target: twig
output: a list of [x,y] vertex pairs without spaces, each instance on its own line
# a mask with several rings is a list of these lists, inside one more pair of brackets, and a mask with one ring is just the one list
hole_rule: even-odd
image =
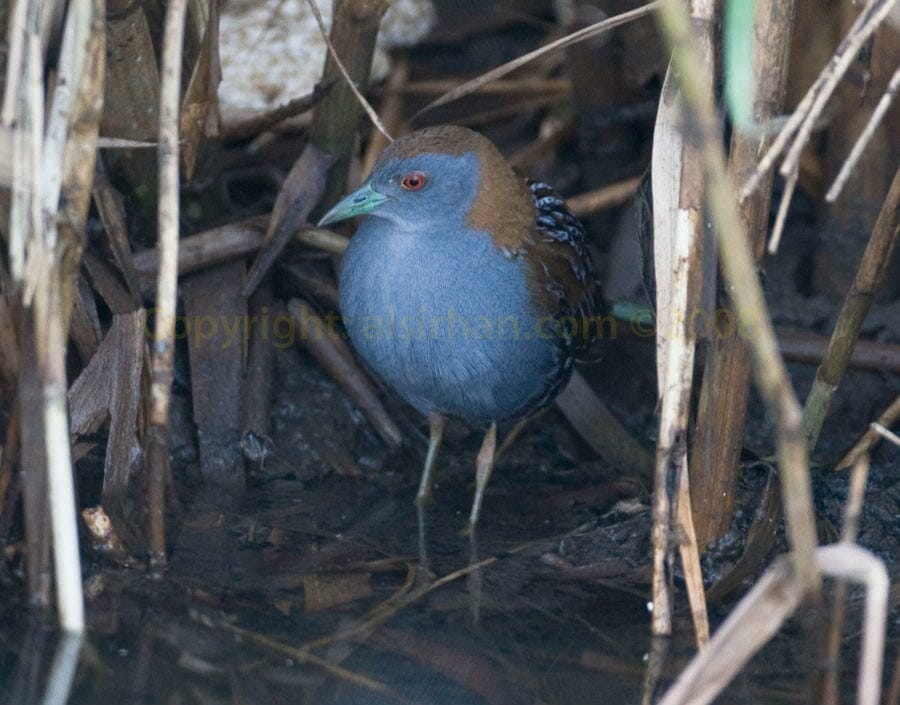
[[[404,95],[400,90],[407,82],[409,75],[409,66],[405,60],[398,60],[393,67],[386,86],[385,95],[380,106],[383,122],[393,133],[398,133],[402,126],[402,117],[404,102]],[[365,150],[362,162],[361,174],[366,177],[373,167],[378,157],[390,142],[382,133],[376,133],[371,135]]]
[[[871,424],[840,461],[836,463],[834,469],[839,470],[853,464],[859,455],[870,452],[880,437],[879,431],[875,428],[875,424]],[[876,424],[883,428],[889,427],[900,418],[900,395],[899,395],[878,418]]]
[[182,56],[187,0],[169,0],[165,19],[160,91],[158,160],[159,164],[158,244],[159,256],[159,272],[157,282],[154,340],[152,355],[147,460],[149,472],[150,563],[158,569],[164,568],[166,561],[164,511],[166,478],[169,466],[169,407],[174,371],[173,367],[179,230],[179,114]]
[[[467,575],[478,572],[498,561],[499,557],[493,556],[470,564],[429,583],[425,583],[411,591],[402,590],[399,594],[380,604],[358,621],[330,636],[305,643],[299,647],[303,652],[330,644],[340,640],[357,639],[364,638],[378,627],[387,622],[402,610],[413,604],[432,592]],[[527,543],[507,551],[506,555],[512,555],[528,548]]]
[[289,312],[296,323],[299,335],[298,339],[323,368],[333,377],[370,421],[378,434],[389,447],[398,448],[402,441],[402,433],[381,403],[373,386],[359,369],[352,354],[333,323],[337,320],[335,313],[325,321],[302,299],[292,299],[288,304]]
[[755,171],[746,181],[740,191],[740,199],[744,200],[760,183],[762,178],[771,168],[796,132],[794,146],[782,166],[782,173],[786,176],[796,169],[800,153],[822,109],[839,81],[856,56],[860,48],[890,10],[895,0],[870,0],[853,24],[834,55],[804,96],[793,113],[783,125],[777,137],[761,159]]
[[787,175],[772,232],[767,249],[770,254],[774,254],[777,252],[784,229],[791,200],[797,184],[798,183],[799,173],[795,171]]
[[632,198],[641,182],[641,177],[634,177],[568,198],[567,205],[574,215],[582,217],[623,204]]
[[454,101],[478,91],[485,85],[551,52],[585,40],[619,26],[648,15],[657,8],[658,2],[652,2],[635,9],[606,19],[579,30],[504,64],[460,85],[429,104],[413,116],[413,121],[425,113],[441,105]]
[[[848,364],[848,368],[877,371],[900,374],[900,345],[886,343],[875,340],[857,339]],[[805,331],[798,331],[790,329],[778,329],[779,349],[786,360],[818,365],[824,360],[830,338]]]
[[269,111],[221,126],[220,140],[238,140],[248,138],[266,131],[276,126],[278,123],[312,109],[317,105],[332,87],[333,83],[317,84],[311,93],[291,100]]
[[393,690],[387,686],[366,676],[349,670],[331,663],[327,660],[313,654],[308,651],[292,647],[262,634],[221,621],[217,626],[222,629],[237,635],[248,641],[257,645],[287,656],[302,664],[307,663],[321,668],[332,675],[354,685],[358,686],[400,702],[407,702]]
[[762,396],[774,414],[777,431],[777,451],[786,510],[787,530],[799,583],[804,592],[820,593],[821,580],[814,556],[816,535],[808,466],[808,456],[799,403],[793,393],[785,365],[777,350],[777,341],[768,313],[744,226],[740,218],[730,178],[727,171],[717,118],[704,88],[702,63],[692,42],[691,27],[680,0],[661,0],[659,13],[662,27],[673,49],[673,58],[691,123],[696,125],[701,139],[699,150],[706,179],[707,194],[719,244],[721,261],[730,292],[745,329],[749,331],[756,380]]
[[329,52],[351,91],[374,125],[389,142],[394,141],[382,123],[375,110],[362,94],[354,83],[332,43],[318,7],[316,0],[307,0],[316,20]]
[[303,228],[294,233],[294,237],[297,241],[314,248],[339,256],[343,254],[349,244],[349,238],[329,230],[322,228]]
[[832,185],[829,189],[825,198],[827,202],[832,203],[836,201],[858,161],[875,132],[877,127],[883,118],[900,88],[900,66],[895,71],[884,94],[877,105],[865,127],[847,157]]
[[[572,89],[572,82],[567,78],[532,78],[528,77],[518,80],[496,80],[479,88],[478,92],[483,95],[507,95],[525,93],[537,93],[541,94],[554,93],[562,95],[570,93]],[[386,95],[396,94],[409,95],[440,95],[458,88],[463,84],[456,80],[418,80],[395,86],[387,85],[380,91]]]
[[819,368],[803,409],[803,421],[810,449],[814,449],[830,405],[832,394],[842,380],[860,330],[886,274],[891,257],[900,236],[900,170],[898,168],[859,265],[854,280],[842,306],[824,358]]
[[797,172],[801,152],[808,141],[813,129],[827,102],[842,77],[856,57],[863,45],[878,27],[883,19],[888,15],[895,0],[870,0],[857,19],[847,36],[842,42],[823,73],[827,76],[798,129],[797,133],[780,169],[782,176],[786,177]]
[[877,422],[873,422],[870,427],[877,433],[897,446],[900,447],[900,436],[894,433]]

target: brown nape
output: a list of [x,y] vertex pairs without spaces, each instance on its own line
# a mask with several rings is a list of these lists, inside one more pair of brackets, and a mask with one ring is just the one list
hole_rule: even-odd
[[475,131],[460,126],[446,125],[427,128],[413,132],[395,141],[382,153],[373,171],[391,160],[411,158],[423,154],[440,154],[461,155],[473,152],[477,155],[480,166],[480,182],[476,197],[469,212],[468,221],[472,228],[490,233],[497,248],[512,253],[520,252],[527,241],[534,237],[536,213],[533,200],[525,182],[514,170],[491,141]]

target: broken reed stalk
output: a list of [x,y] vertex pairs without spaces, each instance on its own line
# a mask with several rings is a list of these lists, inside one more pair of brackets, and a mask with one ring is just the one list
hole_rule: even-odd
[[179,230],[179,116],[182,58],[187,0],[169,0],[165,18],[160,94],[158,159],[159,178],[158,227],[159,272],[157,282],[154,339],[152,355],[149,418],[147,437],[148,498],[150,522],[150,562],[155,569],[162,569],[166,563],[164,514],[166,477],[169,469],[169,408],[174,371],[173,367]]
[[[322,204],[329,208],[344,191],[350,159],[355,147],[358,128],[363,109],[354,92],[344,79],[333,56],[330,52],[326,58],[321,83],[335,83],[328,94],[316,108],[310,133],[310,142],[322,151],[336,157],[336,163],[329,169]],[[334,50],[340,57],[352,82],[361,92],[365,92],[369,82],[375,43],[381,20],[388,4],[385,0],[334,0],[333,22],[330,37]]]
[[815,447],[830,405],[832,395],[843,377],[863,323],[874,301],[875,295],[882,284],[900,233],[900,168],[896,173],[861,260],[852,285],[846,296],[837,320],[824,358],[817,370],[816,376],[803,409],[803,423],[811,451]]
[[[660,700],[658,705],[709,705],[750,659],[781,627],[785,620],[796,611],[809,587],[793,568],[797,561],[781,556],[774,563],[741,600],[714,634],[708,646],[695,656]],[[856,705],[878,705],[883,664],[884,641],[888,610],[889,579],[883,562],[868,551],[854,544],[842,543],[816,548],[812,555],[819,569],[826,574],[865,585],[866,592]]]
[[774,330],[766,308],[765,301],[727,167],[715,108],[705,92],[702,63],[693,44],[690,22],[680,0],[661,0],[658,15],[663,32],[669,42],[687,110],[686,123],[694,125],[699,132],[699,148],[707,185],[707,195],[719,245],[721,262],[733,301],[750,340],[754,372],[761,395],[773,413],[777,430],[777,452],[787,520],[787,531],[800,592],[820,593],[821,577],[815,559],[816,535],[808,466],[808,456],[800,406],[793,392],[784,362],[778,352]]
[[[697,146],[683,130],[681,102],[671,66],[664,81],[653,144],[654,258],[658,320],[656,333],[658,393],[660,404],[654,487],[652,539],[653,546],[652,611],[651,631],[656,636],[670,634],[672,629],[673,526],[681,525],[679,545],[698,648],[707,643],[709,631],[699,558],[690,503],[689,481],[687,475],[688,432],[697,334],[694,314],[701,305],[704,257],[704,187]],[[706,91],[712,96],[713,56],[712,32],[714,9],[708,2],[696,2],[691,5],[695,41],[703,48]]]
[[[750,342],[732,325],[732,330],[712,336],[712,350],[706,361],[700,398],[695,442],[691,457],[691,489],[698,542],[703,546],[724,536],[731,528],[750,384]],[[794,0],[758,0],[756,8],[753,55],[753,85],[745,88],[754,91],[753,120],[756,125],[763,125],[780,113],[784,106],[794,13]],[[758,261],[764,253],[771,203],[772,175],[770,171],[764,177],[758,189],[740,204],[739,209],[754,257]],[[756,168],[759,155],[772,140],[757,130],[743,130],[735,124],[731,141],[729,172],[735,183],[743,183]],[[729,301],[728,320],[736,321],[732,305]]]

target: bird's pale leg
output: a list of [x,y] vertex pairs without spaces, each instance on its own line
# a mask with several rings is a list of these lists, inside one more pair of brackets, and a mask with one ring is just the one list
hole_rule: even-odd
[[468,529],[470,533],[474,533],[479,517],[486,487],[493,469],[497,437],[497,427],[495,422],[487,432],[476,459],[476,489],[469,520]]
[[443,436],[446,420],[441,414],[434,413],[429,416],[429,445],[418,491],[415,502],[420,505],[432,499],[432,487],[434,472]]

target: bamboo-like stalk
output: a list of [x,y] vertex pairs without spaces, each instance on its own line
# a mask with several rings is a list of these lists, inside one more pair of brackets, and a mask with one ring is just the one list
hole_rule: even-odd
[[859,265],[852,285],[845,298],[824,358],[817,371],[815,379],[803,409],[803,422],[810,449],[814,449],[830,405],[832,395],[843,377],[862,325],[874,301],[875,296],[882,283],[900,234],[900,168],[895,176]]
[[[720,538],[731,528],[750,383],[750,345],[745,337],[733,330],[724,335],[712,335],[712,350],[706,361],[690,470],[692,496],[696,527],[700,546]],[[753,121],[760,126],[780,113],[784,105],[794,12],[794,0],[757,0],[753,55]],[[757,190],[740,204],[740,216],[747,231],[754,257],[759,260],[764,252],[771,204],[772,173],[767,173]],[[736,125],[731,140],[729,172],[735,183],[743,183],[755,169],[759,155],[772,140],[757,130],[748,130]]]
[[762,396],[773,413],[777,430],[777,452],[786,511],[787,530],[800,591],[820,593],[821,577],[815,559],[816,534],[809,477],[807,448],[800,406],[793,392],[784,362],[778,352],[774,330],[766,306],[746,232],[739,214],[735,193],[727,169],[717,116],[704,87],[702,62],[693,44],[690,22],[680,0],[661,0],[659,8],[660,24],[673,50],[673,59],[689,114],[687,118],[698,129],[700,138],[699,150],[706,178],[708,198],[718,240],[722,265],[732,298],[751,343],[754,375]]
[[151,563],[158,568],[164,567],[166,562],[164,513],[165,483],[169,465],[169,408],[174,372],[173,368],[179,227],[179,112],[183,41],[185,28],[186,0],[170,0],[166,12],[160,94],[160,117],[158,155],[159,165],[158,245],[159,257],[159,272],[157,282],[154,340],[151,375],[147,462],[149,471],[150,555]]
[[[328,173],[322,205],[328,208],[344,192],[350,158],[355,146],[357,132],[363,109],[352,89],[347,85],[333,56],[328,53],[323,71],[322,83],[335,82],[328,94],[316,108],[310,133],[310,142],[323,151],[338,158]],[[334,50],[340,57],[353,83],[364,93],[369,83],[374,47],[380,23],[388,4],[385,0],[334,0],[333,22],[330,37]]]

